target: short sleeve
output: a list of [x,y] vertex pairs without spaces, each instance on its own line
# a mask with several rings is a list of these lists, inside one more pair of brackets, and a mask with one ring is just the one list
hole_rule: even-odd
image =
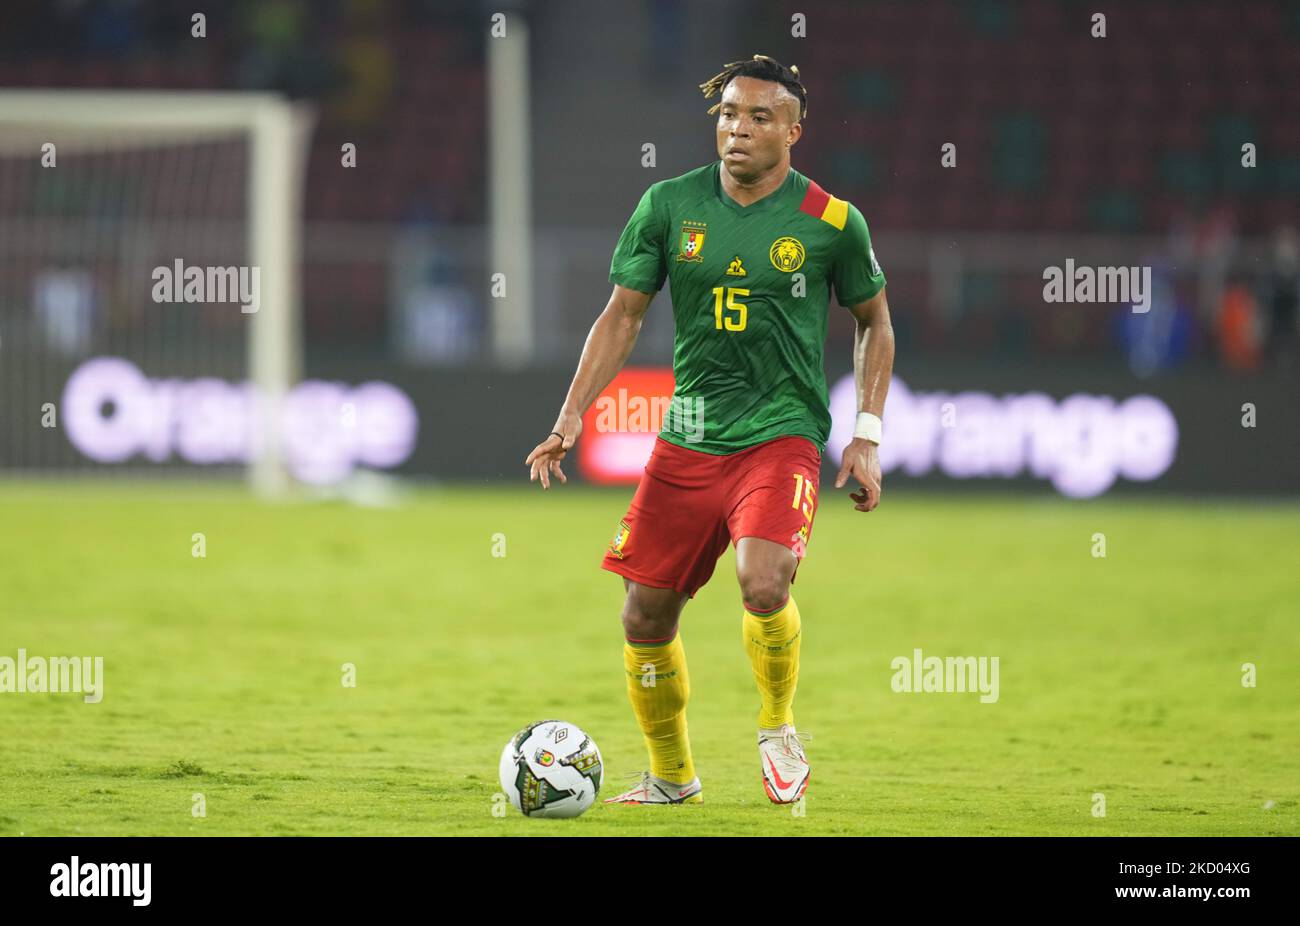
[[632,214],[618,241],[611,261],[610,282],[642,292],[654,294],[661,289],[667,275],[667,268],[664,253],[664,225],[656,207],[655,184],[647,189]]
[[850,203],[848,208],[845,226],[839,235],[838,250],[833,273],[833,283],[839,305],[847,308],[870,299],[879,293],[886,285],[885,276],[874,254],[867,225],[859,209]]

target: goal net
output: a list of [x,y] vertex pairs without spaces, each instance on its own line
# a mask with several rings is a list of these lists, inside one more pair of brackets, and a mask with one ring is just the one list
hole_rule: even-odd
[[311,117],[274,95],[256,93],[0,91],[0,468],[30,474],[82,474],[112,466],[118,471],[173,470],[199,464],[232,473],[247,473],[260,493],[277,495],[288,485],[277,425],[285,396],[300,374],[299,244],[305,144]]

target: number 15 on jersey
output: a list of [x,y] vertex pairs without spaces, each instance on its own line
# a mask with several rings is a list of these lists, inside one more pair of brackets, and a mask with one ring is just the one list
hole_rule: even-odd
[[724,287],[716,287],[712,289],[715,299],[715,328],[720,330],[735,331],[745,330],[747,319],[747,308],[746,304],[734,301],[737,296],[747,296],[751,293],[748,289],[729,287],[725,288],[725,310],[737,313],[734,317],[729,315],[724,318]]

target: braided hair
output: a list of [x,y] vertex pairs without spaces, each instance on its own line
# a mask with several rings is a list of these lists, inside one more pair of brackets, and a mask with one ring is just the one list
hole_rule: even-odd
[[[797,66],[786,67],[769,56],[755,54],[752,59],[741,60],[727,64],[721,72],[699,85],[705,99],[721,93],[735,77],[750,77],[780,83],[798,99],[800,106],[799,120],[804,119],[807,109],[807,92],[800,80]],[[710,116],[716,114],[721,105],[718,101],[707,111]]]

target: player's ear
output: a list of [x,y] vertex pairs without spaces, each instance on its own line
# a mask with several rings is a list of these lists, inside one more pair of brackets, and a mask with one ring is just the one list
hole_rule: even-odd
[[795,122],[790,128],[787,137],[787,147],[791,147],[798,142],[802,134],[802,126],[801,122]]

